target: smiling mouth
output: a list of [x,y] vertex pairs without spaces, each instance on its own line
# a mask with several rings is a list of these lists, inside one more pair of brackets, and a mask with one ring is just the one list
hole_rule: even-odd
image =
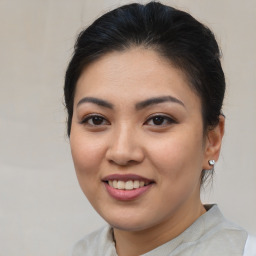
[[130,180],[126,181],[118,180],[108,180],[107,182],[109,186],[110,186],[116,189],[123,190],[131,190],[141,188],[150,184],[152,182],[148,182],[137,180]]
[[117,200],[125,201],[129,201],[137,199],[151,189],[153,184],[155,184],[155,181],[133,174],[111,174],[113,175],[106,176],[102,181],[105,185],[105,187],[109,195],[113,198]]
[[114,175],[110,175],[104,178],[102,181],[109,185],[110,187],[119,190],[133,190],[142,188],[151,184],[155,183],[154,181],[134,174],[121,174],[123,175],[117,174],[112,174]]

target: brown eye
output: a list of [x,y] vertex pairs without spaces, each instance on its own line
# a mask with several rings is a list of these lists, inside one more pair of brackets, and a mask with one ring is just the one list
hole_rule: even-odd
[[92,115],[87,117],[80,123],[85,124],[92,126],[95,126],[106,125],[110,123],[103,117],[98,115]]
[[104,119],[102,117],[98,116],[95,116],[91,118],[91,123],[94,125],[101,125],[103,123]]
[[155,116],[157,117],[153,117],[152,120],[153,124],[156,125],[162,125],[165,120],[165,118],[161,116]]
[[177,122],[171,118],[172,117],[161,115],[157,115],[155,116],[154,116],[150,118],[146,121],[146,124],[152,126],[163,126],[175,123]]

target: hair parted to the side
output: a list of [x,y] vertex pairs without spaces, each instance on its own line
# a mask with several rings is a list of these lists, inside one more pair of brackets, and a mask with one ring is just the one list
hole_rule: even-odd
[[67,127],[67,132],[70,136],[73,112],[74,96],[77,82],[85,66],[100,58],[104,55],[113,51],[124,51],[133,47],[143,47],[154,50],[176,67],[182,70],[186,76],[192,89],[195,91],[201,100],[202,108],[202,117],[205,131],[215,126],[219,123],[219,116],[221,112],[225,90],[225,79],[220,60],[220,50],[213,34],[210,30],[187,13],[154,1],[144,5],[136,3],[122,6],[107,13],[102,16],[95,21],[87,28],[80,33],[76,42],[73,56],[67,68],[64,87],[65,101],[68,114]]

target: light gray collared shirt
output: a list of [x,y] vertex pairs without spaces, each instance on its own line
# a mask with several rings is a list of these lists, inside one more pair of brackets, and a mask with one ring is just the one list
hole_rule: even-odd
[[[238,226],[228,221],[224,218],[217,205],[206,205],[207,212],[201,216],[189,227],[177,237],[166,243],[140,256],[214,256],[218,255],[225,256],[256,256],[256,240],[248,235],[246,231]],[[116,252],[115,245],[113,238],[113,231],[111,227],[107,226],[86,236],[75,245],[73,251],[72,256],[118,256]]]

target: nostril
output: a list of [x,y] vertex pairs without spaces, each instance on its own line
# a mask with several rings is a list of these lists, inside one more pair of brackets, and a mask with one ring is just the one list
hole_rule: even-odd
[[129,150],[128,148],[126,151],[122,150],[118,150],[108,149],[110,150],[106,153],[106,157],[108,161],[112,164],[114,164],[122,166],[127,166],[136,165],[144,160],[144,156],[143,152],[139,149]]
[[115,131],[115,135],[113,132],[113,137],[112,137],[108,148],[106,152],[106,157],[109,162],[113,164],[116,164],[121,166],[132,165],[136,164],[140,162],[144,159],[144,154],[140,142],[139,144],[137,140],[135,140],[136,137],[134,133],[134,131],[132,135],[130,129],[128,132],[127,127],[120,127],[121,130]]
[[116,160],[109,160],[110,163],[113,164],[121,166],[131,166],[136,165],[140,162],[133,160],[123,161],[115,159]]

